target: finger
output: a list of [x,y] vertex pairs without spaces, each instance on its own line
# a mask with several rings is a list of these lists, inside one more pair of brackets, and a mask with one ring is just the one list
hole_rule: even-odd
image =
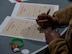
[[36,22],[39,24],[44,24],[45,25],[49,23],[47,21],[49,20],[44,19],[46,20],[40,20],[36,19]]
[[46,19],[47,18],[47,14],[45,13],[43,13],[39,15],[38,18],[39,19]]
[[40,20],[36,19],[37,24],[41,25],[48,26],[52,25],[52,21],[51,23],[48,19]]
[[44,20],[40,20],[37,22],[41,23],[49,21],[46,19]]
[[[40,26],[47,27],[48,25],[48,23],[45,22],[48,20],[39,20],[38,23]],[[50,25],[51,24],[49,24],[49,25]]]
[[43,26],[45,24],[42,22],[37,21],[37,23],[39,26]]

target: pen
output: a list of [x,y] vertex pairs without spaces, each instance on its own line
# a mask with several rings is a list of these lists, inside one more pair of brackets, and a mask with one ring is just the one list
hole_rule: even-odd
[[49,14],[50,10],[50,8],[47,12],[47,16]]

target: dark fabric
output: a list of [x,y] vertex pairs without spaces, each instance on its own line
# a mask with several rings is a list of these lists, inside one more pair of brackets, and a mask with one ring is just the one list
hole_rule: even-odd
[[55,18],[56,17],[58,24],[63,25],[68,25],[70,20],[72,17],[72,4],[71,6],[61,9],[58,11],[54,13]]
[[58,38],[60,39],[53,40],[49,45],[49,50],[50,54],[68,54],[68,49],[67,44],[65,40],[66,39]]
[[65,35],[65,39],[60,38],[62,39],[57,39],[50,42],[52,43],[49,43],[49,50],[50,54],[72,54],[72,5],[68,7],[55,12],[54,15],[56,17],[57,21],[58,24],[61,25],[68,25],[68,29]]

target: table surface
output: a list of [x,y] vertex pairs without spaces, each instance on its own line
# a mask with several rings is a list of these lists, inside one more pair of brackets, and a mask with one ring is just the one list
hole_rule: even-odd
[[[13,10],[15,3],[11,3],[7,0],[1,0],[0,3],[0,25],[2,23],[6,16],[11,16],[11,14]],[[12,52],[9,45],[10,40],[14,37],[9,37],[0,35],[0,44],[1,42],[0,47],[0,51],[1,49],[0,54],[16,54]],[[65,7],[69,5],[71,3],[67,1],[69,0],[53,0],[55,1],[51,0],[30,0],[25,2],[30,3],[35,3],[48,4],[52,4],[59,5],[59,7],[60,9]],[[41,47],[46,45],[46,43],[42,42],[35,41],[29,40],[24,39],[25,43],[25,48],[28,48],[32,51],[38,49],[40,47],[41,49]],[[62,32],[64,28],[62,28],[61,30],[60,28],[60,34]],[[24,48],[23,46],[22,50]],[[31,44],[30,46],[28,45]],[[21,54],[20,52],[19,54]],[[34,45],[34,46],[33,47],[33,45]],[[35,48],[34,49],[34,47],[35,47]],[[18,53],[17,52],[17,54],[18,54]],[[42,54],[42,53],[41,52],[41,54]]]
[[[35,41],[26,39],[22,39],[24,43],[24,45],[21,49],[20,47],[20,52],[16,53],[15,53],[12,51],[10,43],[14,37],[9,37],[4,35],[0,35],[0,51],[1,49],[0,54],[21,54],[21,50],[24,49],[28,49],[30,52],[30,54],[38,50],[47,44],[44,42]],[[19,44],[21,42],[16,42],[15,40],[15,43]]]

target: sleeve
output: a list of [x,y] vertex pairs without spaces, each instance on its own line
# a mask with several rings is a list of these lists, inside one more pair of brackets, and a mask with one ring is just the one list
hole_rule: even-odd
[[57,23],[60,25],[68,25],[70,20],[72,17],[72,4],[71,6],[61,9],[55,12],[54,11],[53,17],[54,15],[57,20]]
[[68,29],[65,37],[66,40],[69,48],[70,54],[72,54],[72,18],[69,23]]
[[50,54],[68,54],[68,48],[65,40],[60,38],[57,38],[59,39],[54,40],[49,43],[49,50]]

